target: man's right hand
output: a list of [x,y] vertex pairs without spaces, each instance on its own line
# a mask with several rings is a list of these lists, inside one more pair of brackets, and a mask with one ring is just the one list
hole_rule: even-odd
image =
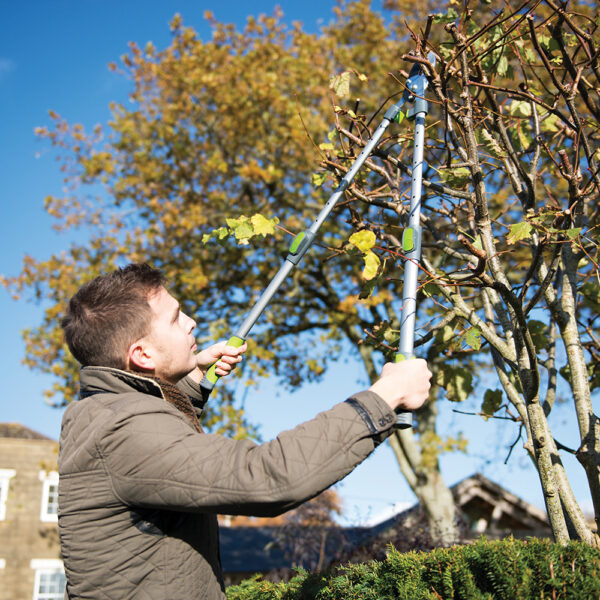
[[427,399],[430,387],[430,380],[432,376],[424,359],[410,359],[397,363],[386,363],[382,369],[381,376],[369,389],[377,394],[389,405],[392,410],[400,409],[408,411],[413,411],[421,407]]

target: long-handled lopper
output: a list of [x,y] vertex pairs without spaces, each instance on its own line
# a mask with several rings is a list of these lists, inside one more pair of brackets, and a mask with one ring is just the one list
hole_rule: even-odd
[[[427,103],[424,99],[424,93],[427,86],[427,80],[420,65],[416,62],[411,70],[405,91],[401,99],[387,110],[381,123],[327,202],[309,229],[296,235],[290,247],[289,252],[278,272],[264,291],[236,333],[228,340],[227,345],[240,348],[247,335],[287,276],[300,261],[312,244],[320,227],[337,204],[365,161],[374,150],[385,131],[392,121],[397,120],[405,103],[410,105],[407,117],[415,120],[415,136],[410,213],[408,228],[404,232],[402,245],[406,257],[400,342],[399,351],[395,358],[396,362],[413,357],[417,282],[421,243],[420,209],[425,115],[427,114]],[[209,396],[219,378],[213,364],[208,370],[201,384],[205,397]],[[412,427],[412,412],[400,411],[397,417],[398,427],[407,428]],[[435,65],[435,57],[432,53],[427,58]]]

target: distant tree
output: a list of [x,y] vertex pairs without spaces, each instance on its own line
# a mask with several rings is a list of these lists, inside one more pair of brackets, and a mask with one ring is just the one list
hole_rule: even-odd
[[276,543],[282,547],[288,555],[293,567],[298,566],[319,571],[323,569],[331,558],[343,549],[345,542],[344,533],[335,520],[335,515],[342,515],[342,502],[335,490],[329,489],[285,515],[276,536]]
[[[213,37],[205,42],[177,15],[172,22],[172,42],[166,49],[132,44],[121,65],[110,68],[131,80],[130,104],[112,106],[112,121],[89,132],[51,112],[52,125],[37,131],[57,149],[67,191],[63,197],[47,197],[46,207],[59,229],[85,232],[87,240],[43,261],[26,256],[21,274],[2,280],[14,294],[45,301],[44,322],[25,333],[28,365],[57,376],[49,395],[67,403],[77,395],[78,367],[63,344],[58,322],[67,298],[88,278],[129,261],[147,261],[163,269],[184,309],[198,321],[203,342],[230,335],[279,266],[288,244],[313,218],[382,115],[383,104],[401,94],[410,61],[423,61],[430,83],[431,114],[428,118],[424,223],[426,227],[421,295],[422,336],[418,348],[437,372],[432,398],[418,415],[418,428],[391,438],[399,466],[428,515],[432,538],[442,545],[458,540],[453,500],[440,472],[439,453],[465,447],[461,435],[444,438],[437,431],[438,396],[458,401],[466,399],[492,366],[500,383],[485,393],[482,414],[513,417],[527,435],[527,448],[538,465],[557,539],[566,540],[564,507],[580,538],[595,540],[581,519],[545,417],[555,398],[559,369],[573,391],[583,441],[577,453],[589,476],[599,519],[598,422],[591,408],[591,391],[597,386],[598,340],[595,312],[600,302],[596,274],[597,166],[597,12],[595,3],[526,2],[513,9],[493,0],[474,3],[385,1],[380,15],[367,0],[339,3],[332,21],[316,34],[306,33],[300,24],[286,25],[281,15],[249,17],[243,31],[209,18]],[[406,121],[395,126],[322,230],[319,243],[285,285],[251,335],[249,351],[241,373],[250,386],[269,375],[291,388],[320,379],[334,361],[360,359],[372,381],[382,360],[395,352],[401,303],[401,230],[406,212],[413,126]],[[230,384],[218,386],[219,401],[210,403],[206,426],[239,437],[256,434]],[[352,233],[373,232],[373,246],[350,243]],[[429,49],[437,53],[435,69],[423,58]],[[569,350],[561,358],[559,339]]]

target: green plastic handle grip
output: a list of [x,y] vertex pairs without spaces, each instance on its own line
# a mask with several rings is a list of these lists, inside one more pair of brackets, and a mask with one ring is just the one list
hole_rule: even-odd
[[[209,368],[206,373],[200,385],[206,389],[212,389],[219,379],[220,378],[216,373],[216,363],[213,363]],[[226,346],[231,346],[237,348],[241,347],[245,341],[243,338],[236,336],[232,336],[227,342]]]

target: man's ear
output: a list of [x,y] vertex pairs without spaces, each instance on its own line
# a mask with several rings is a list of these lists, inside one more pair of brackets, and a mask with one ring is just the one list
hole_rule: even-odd
[[128,361],[130,370],[139,371],[154,371],[156,367],[153,356],[152,347],[146,340],[140,339],[135,342],[129,347],[128,354]]

